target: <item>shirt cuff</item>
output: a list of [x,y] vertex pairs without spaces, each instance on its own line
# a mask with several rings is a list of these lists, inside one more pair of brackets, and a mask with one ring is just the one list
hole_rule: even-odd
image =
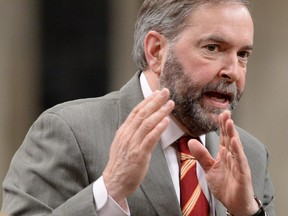
[[108,194],[106,187],[104,183],[103,176],[100,177],[100,178],[96,180],[93,184],[93,194],[96,207],[96,211],[99,216],[109,216],[113,215],[118,216],[130,216],[130,212],[127,200],[125,200],[127,208],[127,212],[119,206],[117,202]]

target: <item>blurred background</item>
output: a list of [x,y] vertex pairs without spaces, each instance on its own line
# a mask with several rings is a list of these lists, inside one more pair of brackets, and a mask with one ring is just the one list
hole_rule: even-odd
[[[0,182],[2,182],[9,166],[10,160],[22,141],[29,128],[38,115],[46,109],[58,103],[79,98],[100,96],[110,91],[119,89],[135,72],[135,67],[131,57],[134,25],[137,12],[143,0],[103,0],[91,1],[45,0],[0,0]],[[273,1],[254,1],[253,13],[255,24],[255,49],[249,64],[245,94],[233,116],[236,123],[254,135],[269,148],[271,159],[270,172],[274,184],[276,195],[276,209],[277,215],[286,215],[285,200],[288,193],[288,156],[288,144],[286,135],[288,134],[287,116],[288,104],[288,61],[287,57],[288,43],[288,1],[275,0]],[[3,192],[0,191],[0,204]]]

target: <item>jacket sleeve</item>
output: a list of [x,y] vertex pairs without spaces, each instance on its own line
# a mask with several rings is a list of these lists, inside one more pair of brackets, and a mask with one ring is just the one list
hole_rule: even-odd
[[3,184],[3,196],[2,211],[15,216],[52,215],[67,215],[71,216],[82,215],[88,216],[96,215],[95,206],[93,198],[92,184],[89,180],[89,175],[87,171],[81,149],[72,130],[64,119],[53,113],[43,113],[32,126],[26,136],[23,143],[14,156]]

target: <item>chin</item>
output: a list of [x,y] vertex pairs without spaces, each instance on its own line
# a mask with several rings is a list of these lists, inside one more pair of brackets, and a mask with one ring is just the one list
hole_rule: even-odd
[[208,118],[210,122],[215,125],[219,125],[219,117],[222,112],[220,113],[211,113],[207,115],[207,120]]

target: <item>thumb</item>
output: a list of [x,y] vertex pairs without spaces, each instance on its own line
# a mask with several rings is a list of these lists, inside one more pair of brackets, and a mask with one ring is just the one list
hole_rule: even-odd
[[196,139],[192,139],[188,141],[188,146],[191,153],[199,163],[205,172],[207,172],[213,165],[215,161],[208,151],[204,146],[204,145],[197,140]]

